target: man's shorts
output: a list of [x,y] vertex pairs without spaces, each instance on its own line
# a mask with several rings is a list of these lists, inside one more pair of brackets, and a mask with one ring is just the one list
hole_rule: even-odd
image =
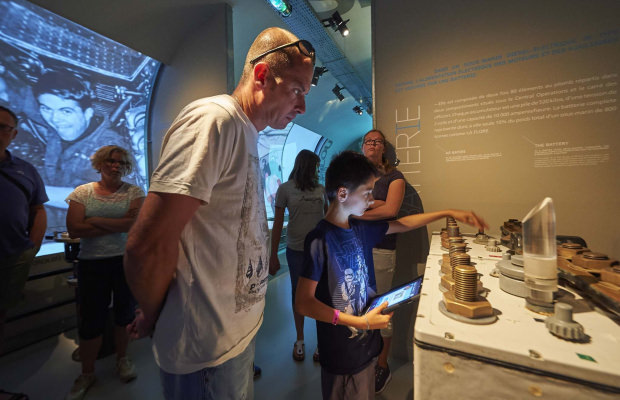
[[28,278],[31,265],[38,250],[37,248],[33,247],[12,256],[6,258],[0,261],[0,310],[7,310],[17,305],[23,296],[22,292]]

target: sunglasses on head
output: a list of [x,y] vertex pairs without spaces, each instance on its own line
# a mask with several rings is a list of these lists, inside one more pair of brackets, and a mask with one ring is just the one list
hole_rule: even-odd
[[300,40],[285,44],[269,50],[255,57],[248,62],[253,65],[256,61],[265,56],[288,47],[295,46],[299,49],[300,53],[307,57],[310,57],[314,66],[315,62],[315,49],[309,41],[305,40]]

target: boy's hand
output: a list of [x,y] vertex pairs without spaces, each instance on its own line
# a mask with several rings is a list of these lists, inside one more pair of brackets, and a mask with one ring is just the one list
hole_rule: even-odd
[[490,227],[486,223],[481,217],[476,215],[473,211],[451,210],[452,217],[454,217],[457,221],[465,223],[469,225],[474,226],[481,230],[487,229]]
[[[370,329],[382,329],[387,327],[388,323],[392,317],[393,313],[386,314],[382,314],[382,311],[387,308],[388,302],[386,301],[379,306],[373,309],[363,316],[361,317],[363,320],[363,324],[365,325],[367,319]],[[364,325],[362,329],[366,329],[368,327]]]

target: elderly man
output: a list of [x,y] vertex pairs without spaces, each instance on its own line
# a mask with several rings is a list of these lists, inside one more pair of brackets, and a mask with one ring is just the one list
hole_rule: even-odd
[[18,133],[16,128],[18,120],[15,114],[7,108],[0,106],[0,205],[0,255],[0,349],[3,343],[3,327],[7,310],[17,304],[21,298],[22,292],[28,277],[31,264],[42,242],[46,227],[46,213],[43,205],[48,199],[42,180],[34,167],[26,161],[11,155],[7,148]]
[[259,34],[249,49],[241,79],[233,94],[200,99],[186,106],[174,122],[164,138],[160,162],[152,176],[150,190],[136,222],[129,234],[125,257],[125,269],[128,282],[142,310],[130,328],[136,338],[153,333],[153,348],[156,361],[160,367],[164,394],[167,399],[194,399],[251,398],[255,336],[262,322],[268,270],[268,233],[257,149],[258,132],[269,126],[281,129],[305,110],[305,95],[309,92],[315,58],[313,46],[284,29],[270,28]]

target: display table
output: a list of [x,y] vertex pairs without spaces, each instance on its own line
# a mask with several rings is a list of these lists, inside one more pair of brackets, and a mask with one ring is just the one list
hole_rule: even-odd
[[573,319],[582,324],[590,340],[585,343],[570,342],[552,335],[545,326],[546,316],[532,312],[525,308],[525,299],[501,291],[498,278],[490,275],[502,253],[488,253],[483,245],[473,243],[473,237],[466,238],[472,262],[477,269],[484,287],[488,289],[487,298],[499,319],[490,325],[473,325],[455,320],[443,314],[438,307],[444,296],[439,287],[441,279],[440,262],[445,251],[441,249],[439,234],[433,234],[414,332],[414,399],[521,399],[535,397],[566,399],[620,399],[620,325],[570,289],[561,288],[561,301],[572,305],[574,310]]

